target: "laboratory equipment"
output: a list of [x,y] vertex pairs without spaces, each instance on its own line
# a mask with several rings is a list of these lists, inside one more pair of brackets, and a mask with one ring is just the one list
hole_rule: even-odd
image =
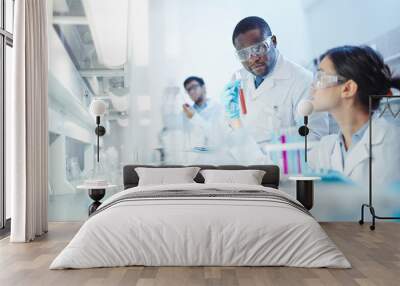
[[[372,124],[373,116],[374,112],[372,108],[372,100],[378,98],[400,98],[400,96],[386,95],[370,95],[369,98],[369,147],[368,149],[369,153],[368,162],[369,166],[368,171],[369,169],[369,180],[368,184],[369,194],[369,199],[368,203],[363,203],[361,207],[361,218],[359,221],[360,225],[364,224],[364,208],[368,208],[372,217],[372,223],[370,226],[370,230],[375,230],[375,219],[386,220],[399,220],[400,216],[380,216],[376,214],[374,206],[373,207],[372,193],[373,183],[372,185],[373,177],[372,170],[373,164],[372,166],[373,161],[372,138],[373,138],[372,131]],[[377,115],[380,117],[385,113],[386,109],[384,109],[381,114]],[[396,118],[398,114],[392,114],[393,117]],[[386,103],[389,104],[389,102]]]

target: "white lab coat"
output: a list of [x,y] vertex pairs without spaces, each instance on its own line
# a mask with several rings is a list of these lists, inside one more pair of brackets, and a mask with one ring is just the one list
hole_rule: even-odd
[[[226,141],[225,136],[229,131],[229,127],[226,123],[224,116],[224,111],[223,107],[219,102],[209,98],[207,102],[207,107],[199,112],[195,111],[194,116],[190,119],[183,114],[185,141],[186,164],[219,164],[232,163],[232,158],[224,146]],[[208,150],[200,151],[195,148],[205,148]]]
[[183,116],[184,130],[187,138],[187,148],[203,147],[207,147],[211,144],[215,136],[215,131],[213,127],[213,122],[218,121],[224,108],[218,103],[211,99],[208,99],[206,108],[205,108],[199,112],[195,110],[194,116],[190,119],[184,114],[181,115]]
[[[339,171],[356,183],[364,187],[368,186],[369,174],[369,126],[360,141],[356,145],[351,148],[345,159],[343,169],[342,158],[342,154],[340,148],[339,134],[332,134],[323,138],[310,149],[309,156],[309,164],[312,169],[317,170],[328,170]],[[390,123],[385,118],[374,118],[372,122],[372,155],[373,185],[381,189],[389,184],[400,180],[400,128]]]
[[[286,59],[279,53],[276,65],[272,73],[267,76],[258,88],[255,87],[254,80],[254,76],[243,68],[239,72],[241,76],[247,111],[246,115],[241,114],[241,119],[243,126],[242,130],[234,131],[233,142],[237,141],[238,143],[232,143],[231,153],[236,157],[238,162],[244,161],[250,163],[269,163],[269,161],[257,146],[257,143],[268,141],[272,131],[276,130],[279,132],[284,129],[296,129],[303,124],[304,118],[297,114],[297,106],[300,101],[310,96],[309,90],[312,82],[312,74],[308,71],[300,66]],[[323,136],[329,134],[328,113],[314,113],[309,117],[310,139],[318,140]],[[245,152],[239,152],[244,143],[248,147]],[[249,138],[242,138],[246,136]]]

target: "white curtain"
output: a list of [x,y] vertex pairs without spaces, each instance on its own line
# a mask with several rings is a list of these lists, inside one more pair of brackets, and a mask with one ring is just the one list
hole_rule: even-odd
[[13,81],[12,85],[13,89],[6,114],[7,130],[6,160],[8,169],[6,179],[11,190],[11,231],[10,242],[26,242],[30,241],[46,232],[48,228],[47,216],[48,172],[48,111],[47,107],[48,67],[47,17],[46,0],[16,0],[15,5],[13,61],[14,59]]

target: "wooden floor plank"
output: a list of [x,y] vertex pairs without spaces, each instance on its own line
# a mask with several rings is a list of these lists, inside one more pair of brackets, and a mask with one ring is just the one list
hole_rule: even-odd
[[399,285],[400,261],[400,223],[378,223],[376,231],[370,232],[368,225],[360,226],[355,223],[325,223],[321,224],[330,237],[344,253],[352,264],[353,269],[315,269],[280,267],[145,267],[141,266],[76,270],[68,270],[52,271],[48,270],[49,265],[58,253],[63,249],[80,227],[81,223],[51,223],[49,233],[29,244],[10,244],[7,239],[0,240],[0,286],[48,285],[67,286],[82,285],[86,286],[95,285],[117,285],[154,286],[218,286],[222,285],[233,286],[301,285],[308,286],[332,285],[361,286],[383,286]]

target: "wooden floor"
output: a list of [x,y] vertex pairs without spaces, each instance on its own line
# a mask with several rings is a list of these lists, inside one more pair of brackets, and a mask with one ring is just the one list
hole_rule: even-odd
[[0,286],[35,285],[66,285],[70,286],[81,285],[132,285],[143,286],[164,285],[168,286],[191,285],[225,285],[229,286],[240,285],[250,286],[273,285],[378,285],[400,285],[400,224],[392,223],[379,223],[374,233],[369,230],[368,225],[360,226],[355,223],[322,223],[323,227],[350,261],[354,268],[348,270],[334,269],[311,269],[280,267],[134,267],[91,269],[85,270],[48,270],[49,264],[68,242],[80,227],[80,223],[51,223],[49,233],[41,239],[29,244],[10,244],[7,238],[0,241]]

